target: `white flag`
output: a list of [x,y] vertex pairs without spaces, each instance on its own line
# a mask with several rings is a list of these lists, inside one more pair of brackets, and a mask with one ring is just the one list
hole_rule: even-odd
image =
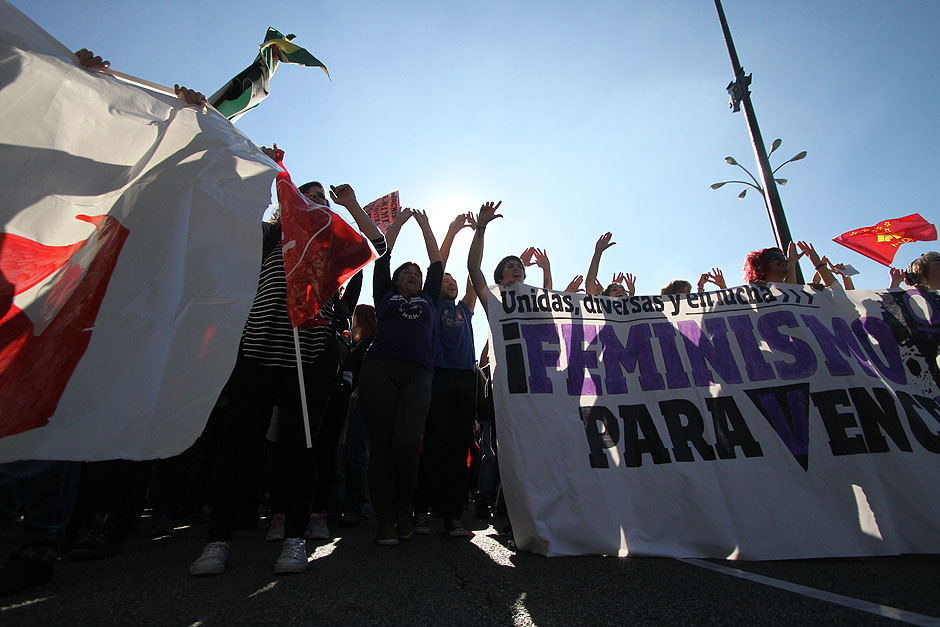
[[261,222],[276,171],[267,158],[222,116],[78,67],[72,53],[6,2],[0,3],[0,214],[4,231],[0,236],[0,461],[42,458],[81,460],[158,458],[180,453],[199,436],[234,363],[240,334],[256,288],[260,263]]

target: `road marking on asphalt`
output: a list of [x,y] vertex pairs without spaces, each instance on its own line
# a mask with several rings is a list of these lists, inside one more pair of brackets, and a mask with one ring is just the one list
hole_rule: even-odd
[[12,610],[32,605],[51,599],[53,597],[38,597],[40,598],[33,599],[18,603],[10,605],[0,607],[0,612]]
[[680,559],[678,561],[791,592],[857,610],[915,625],[935,627],[940,627],[940,619],[896,608],[833,593],[729,567],[698,559]]
[[260,594],[268,591],[272,589],[277,585],[278,581],[272,581],[253,593],[247,598],[252,598]]
[[471,539],[470,542],[482,550],[492,561],[501,566],[514,567],[511,559],[515,554],[504,546],[504,545],[490,537],[490,533],[495,535],[496,531],[491,524],[486,530],[476,532]]
[[513,623],[514,627],[537,627],[531,616],[525,606],[524,603],[527,597],[527,593],[522,592],[516,600],[513,606]]
[[340,538],[335,538],[326,544],[318,546],[308,558],[308,563],[328,556],[334,551]]

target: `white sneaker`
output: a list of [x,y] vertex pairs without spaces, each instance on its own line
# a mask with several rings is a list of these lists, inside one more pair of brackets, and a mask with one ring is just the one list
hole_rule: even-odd
[[307,565],[307,555],[305,545],[305,540],[302,538],[287,538],[283,541],[281,553],[275,564],[274,569],[274,574],[294,574],[304,572]]
[[324,513],[316,513],[311,515],[309,523],[305,533],[307,539],[326,540],[330,539],[330,534],[327,527],[326,514]]
[[274,541],[283,540],[285,536],[285,526],[286,516],[282,513],[278,513],[273,516],[266,535],[266,541]]
[[216,575],[224,572],[227,559],[231,544],[229,541],[217,541],[206,544],[200,556],[190,565],[190,574],[195,576],[208,575]]

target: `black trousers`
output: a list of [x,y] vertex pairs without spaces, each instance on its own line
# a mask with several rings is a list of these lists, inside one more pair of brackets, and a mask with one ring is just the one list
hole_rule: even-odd
[[278,405],[279,425],[279,440],[276,446],[278,457],[284,462],[285,528],[286,537],[303,537],[309,518],[310,507],[316,476],[316,436],[324,409],[328,401],[336,366],[332,361],[328,363],[304,364],[304,381],[313,447],[307,449],[297,373],[296,369],[266,366],[255,360],[240,355],[223,393],[224,399],[215,410],[222,412],[217,425],[218,450],[212,514],[209,526],[208,541],[231,540],[241,499],[244,495],[243,486],[251,484],[252,478],[262,473],[264,444],[274,406]]
[[432,504],[439,505],[445,518],[449,520],[459,518],[467,498],[468,452],[473,436],[473,424],[476,417],[476,371],[437,368],[433,374],[431,401],[423,441],[418,483],[414,500],[415,512],[426,513]]

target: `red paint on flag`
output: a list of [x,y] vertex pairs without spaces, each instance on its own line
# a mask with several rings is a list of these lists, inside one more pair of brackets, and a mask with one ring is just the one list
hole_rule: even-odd
[[347,281],[360,269],[374,259],[374,252],[365,238],[327,207],[313,204],[294,186],[287,171],[283,170],[277,177],[276,189],[281,212],[282,246],[287,282],[287,309],[292,325],[298,328],[309,328],[327,323],[318,314],[319,308]]
[[[94,224],[96,229],[87,240],[68,246],[45,246],[29,239],[6,233],[0,234],[0,268],[3,284],[0,297],[0,437],[35,429],[48,423],[70,378],[88,346],[97,316],[115,266],[129,232],[119,221],[107,215],[91,217],[80,215],[76,219]],[[13,296],[24,292],[66,265],[65,269],[53,282],[34,320],[13,303]]]
[[873,226],[860,228],[844,233],[832,240],[889,267],[893,261],[898,248],[901,244],[917,241],[930,241],[938,239],[936,227],[928,222],[921,216],[915,213],[905,217],[883,221]]

